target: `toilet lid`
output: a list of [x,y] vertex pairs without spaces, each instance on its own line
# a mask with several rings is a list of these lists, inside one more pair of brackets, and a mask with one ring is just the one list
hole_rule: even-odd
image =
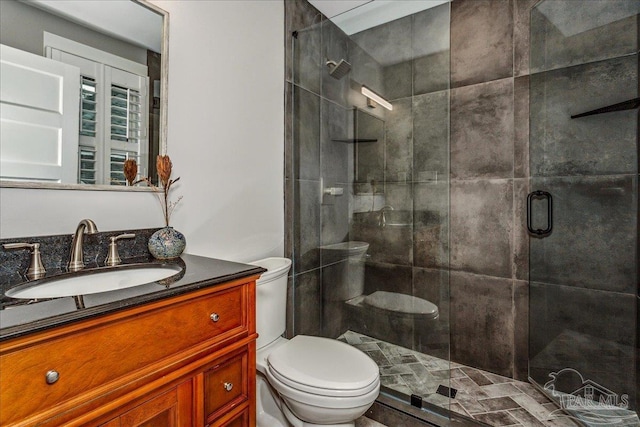
[[320,246],[320,249],[324,251],[337,251],[351,255],[357,255],[366,252],[369,247],[369,243],[365,242],[355,241],[349,241],[333,244]]
[[274,350],[268,357],[269,367],[274,375],[290,386],[320,394],[330,394],[332,390],[338,393],[351,391],[358,393],[377,387],[379,376],[379,368],[371,358],[361,351],[343,342],[326,338],[298,335],[280,347]]
[[364,298],[364,303],[370,306],[379,308],[385,310],[407,314],[425,315],[431,317],[438,317],[438,307],[434,304],[424,299],[409,295],[392,292],[381,291],[377,291]]

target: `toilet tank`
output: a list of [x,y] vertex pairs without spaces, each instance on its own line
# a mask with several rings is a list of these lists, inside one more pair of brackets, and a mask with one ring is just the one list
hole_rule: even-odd
[[256,326],[259,336],[257,340],[257,347],[258,349],[272,342],[278,338],[285,332],[286,326],[286,306],[288,273],[291,265],[291,259],[276,257],[272,257],[251,262],[250,264],[259,266],[268,270],[256,281],[257,288],[256,293]]
[[323,297],[325,301],[345,301],[363,294],[364,290],[364,281],[366,254],[369,247],[368,242],[352,241],[348,241],[321,247],[322,262],[325,266],[322,273]]

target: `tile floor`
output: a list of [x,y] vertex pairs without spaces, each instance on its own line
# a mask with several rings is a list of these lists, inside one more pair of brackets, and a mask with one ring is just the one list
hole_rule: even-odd
[[389,427],[374,420],[368,418],[364,416],[361,417],[355,420],[355,427]]
[[[548,427],[577,427],[572,421],[558,413],[552,414],[556,409],[555,405],[528,383],[522,382],[410,350],[351,331],[347,331],[339,338],[368,354],[380,366],[381,384],[406,395],[416,394],[421,396],[423,400],[452,410],[465,416],[493,426]],[[457,390],[456,397],[449,402],[448,398],[435,392],[440,384]]]

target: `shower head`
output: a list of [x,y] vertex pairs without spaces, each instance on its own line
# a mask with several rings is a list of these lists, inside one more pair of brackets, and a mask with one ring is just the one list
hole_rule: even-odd
[[330,67],[329,75],[338,80],[342,78],[349,72],[351,68],[351,64],[342,59],[337,63],[331,60],[327,60],[326,65]]

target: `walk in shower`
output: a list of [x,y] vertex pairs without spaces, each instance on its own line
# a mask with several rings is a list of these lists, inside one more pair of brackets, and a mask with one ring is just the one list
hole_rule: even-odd
[[640,425],[637,415],[639,394],[638,337],[638,107],[638,21],[640,2],[631,0],[583,2],[577,14],[573,2],[544,0],[531,11],[530,141],[531,234],[530,245],[530,329],[529,374],[533,382],[544,388],[560,406],[587,425]]
[[[449,3],[440,1],[437,6],[364,27],[352,27],[357,19],[347,13],[330,20],[317,15],[314,22],[294,31],[289,53],[292,65],[287,101],[292,107],[290,156],[287,160],[287,191],[292,225],[290,246],[294,258],[292,331],[343,339],[390,366],[393,359],[416,362],[411,367],[426,372],[430,365],[429,381],[417,371],[399,371],[422,392],[413,394],[407,386],[382,389],[409,402],[412,393],[415,399],[436,402],[448,409],[449,367],[448,275],[449,137]],[[416,351],[415,355],[399,354],[392,345]]]
[[[381,368],[382,394],[406,407],[421,407],[431,422],[444,425],[453,413],[488,425],[573,426],[572,418],[588,425],[636,425],[639,381],[638,342],[638,108],[638,89],[638,0],[482,0],[373,2],[336,16],[320,13],[321,1],[286,0],[286,126],[285,175],[286,253],[293,261],[289,284],[287,333],[325,336],[349,342],[372,357]],[[596,416],[611,424],[594,424],[594,414],[574,405],[605,396]],[[576,115],[612,105],[616,111],[571,119]],[[383,4],[406,7],[403,11],[376,9]]]

